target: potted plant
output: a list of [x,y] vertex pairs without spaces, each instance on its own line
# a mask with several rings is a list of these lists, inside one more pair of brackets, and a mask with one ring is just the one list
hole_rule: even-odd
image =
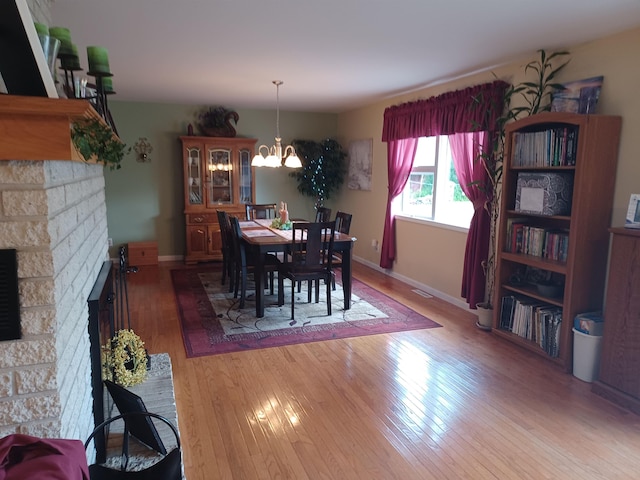
[[238,113],[223,106],[208,107],[197,114],[197,124],[199,129],[203,135],[217,137],[236,137],[236,130],[231,123],[232,121],[237,125],[239,118]]
[[344,181],[347,170],[345,159],[347,155],[340,143],[332,139],[326,139],[320,142],[308,140],[293,140],[293,145],[302,163],[302,168],[294,170],[289,175],[297,180],[298,184],[297,189],[303,195],[314,198],[314,209],[323,206],[326,199],[330,198],[331,194],[338,190]]
[[111,128],[101,121],[95,118],[86,118],[73,123],[71,127],[71,138],[75,147],[85,160],[90,160],[93,156],[97,161],[109,166],[111,170],[120,169],[122,159],[130,150],[114,133]]
[[[528,63],[524,69],[525,76],[531,72],[535,74],[535,79],[510,86],[505,92],[503,114],[498,117],[496,125],[496,134],[490,151],[482,153],[479,159],[488,175],[491,192],[491,200],[487,205],[490,217],[490,240],[488,257],[483,266],[486,278],[485,301],[476,305],[478,312],[478,321],[477,326],[484,329],[491,329],[493,313],[492,301],[495,287],[495,259],[497,244],[497,224],[500,213],[501,183],[504,156],[505,136],[505,128],[508,123],[521,118],[550,110],[553,92],[565,89],[562,84],[555,83],[554,79],[557,75],[567,64],[570,60],[562,61],[559,67],[555,65],[556,61],[561,60],[570,53],[565,51],[560,51],[549,54],[544,50],[538,50],[539,58]],[[519,105],[513,107],[512,102],[516,96],[524,102]]]

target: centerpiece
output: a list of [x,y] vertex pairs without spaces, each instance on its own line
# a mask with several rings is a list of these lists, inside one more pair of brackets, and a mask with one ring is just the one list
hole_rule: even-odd
[[279,212],[280,216],[274,219],[271,224],[271,228],[282,230],[292,230],[292,223],[289,218],[288,206],[286,202],[280,202],[280,208]]

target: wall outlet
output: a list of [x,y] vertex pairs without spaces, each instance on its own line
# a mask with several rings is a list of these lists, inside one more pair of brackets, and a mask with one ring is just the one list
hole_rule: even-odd
[[371,243],[371,247],[376,251],[378,251],[378,248],[379,244],[377,239],[372,239]]
[[111,247],[113,246],[113,239],[109,237],[108,240],[108,246]]

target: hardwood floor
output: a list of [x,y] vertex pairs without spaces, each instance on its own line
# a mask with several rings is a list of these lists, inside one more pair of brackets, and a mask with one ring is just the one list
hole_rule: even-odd
[[476,316],[435,298],[428,300],[412,292],[409,286],[356,263],[355,276],[441,324],[443,328],[354,338],[189,359],[185,356],[169,271],[178,264],[165,263],[158,267],[144,267],[128,277],[132,327],[142,337],[151,353],[169,352],[173,363],[175,391],[187,479],[311,479],[637,479],[640,471],[640,418],[591,393],[590,386],[541,359],[475,327]]

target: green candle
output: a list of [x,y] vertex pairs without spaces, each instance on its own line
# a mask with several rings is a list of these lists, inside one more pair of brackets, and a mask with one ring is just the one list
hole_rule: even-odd
[[64,56],[73,54],[71,37],[69,29],[64,27],[50,27],[49,30],[49,35],[60,40],[61,43],[59,51],[59,55]]
[[49,29],[47,25],[41,23],[35,22],[34,21],[34,25],[37,33],[43,35],[49,35]]
[[64,70],[71,70],[76,71],[81,70],[80,61],[79,59],[77,45],[73,44],[71,46],[71,53],[68,55],[62,56],[61,61],[61,65]]
[[103,77],[102,80],[102,86],[104,93],[109,94],[115,93],[114,89],[113,88],[113,78],[111,77]]
[[105,47],[95,46],[87,46],[87,53],[89,68],[89,72],[93,73],[110,74],[109,62],[108,57],[108,52]]

